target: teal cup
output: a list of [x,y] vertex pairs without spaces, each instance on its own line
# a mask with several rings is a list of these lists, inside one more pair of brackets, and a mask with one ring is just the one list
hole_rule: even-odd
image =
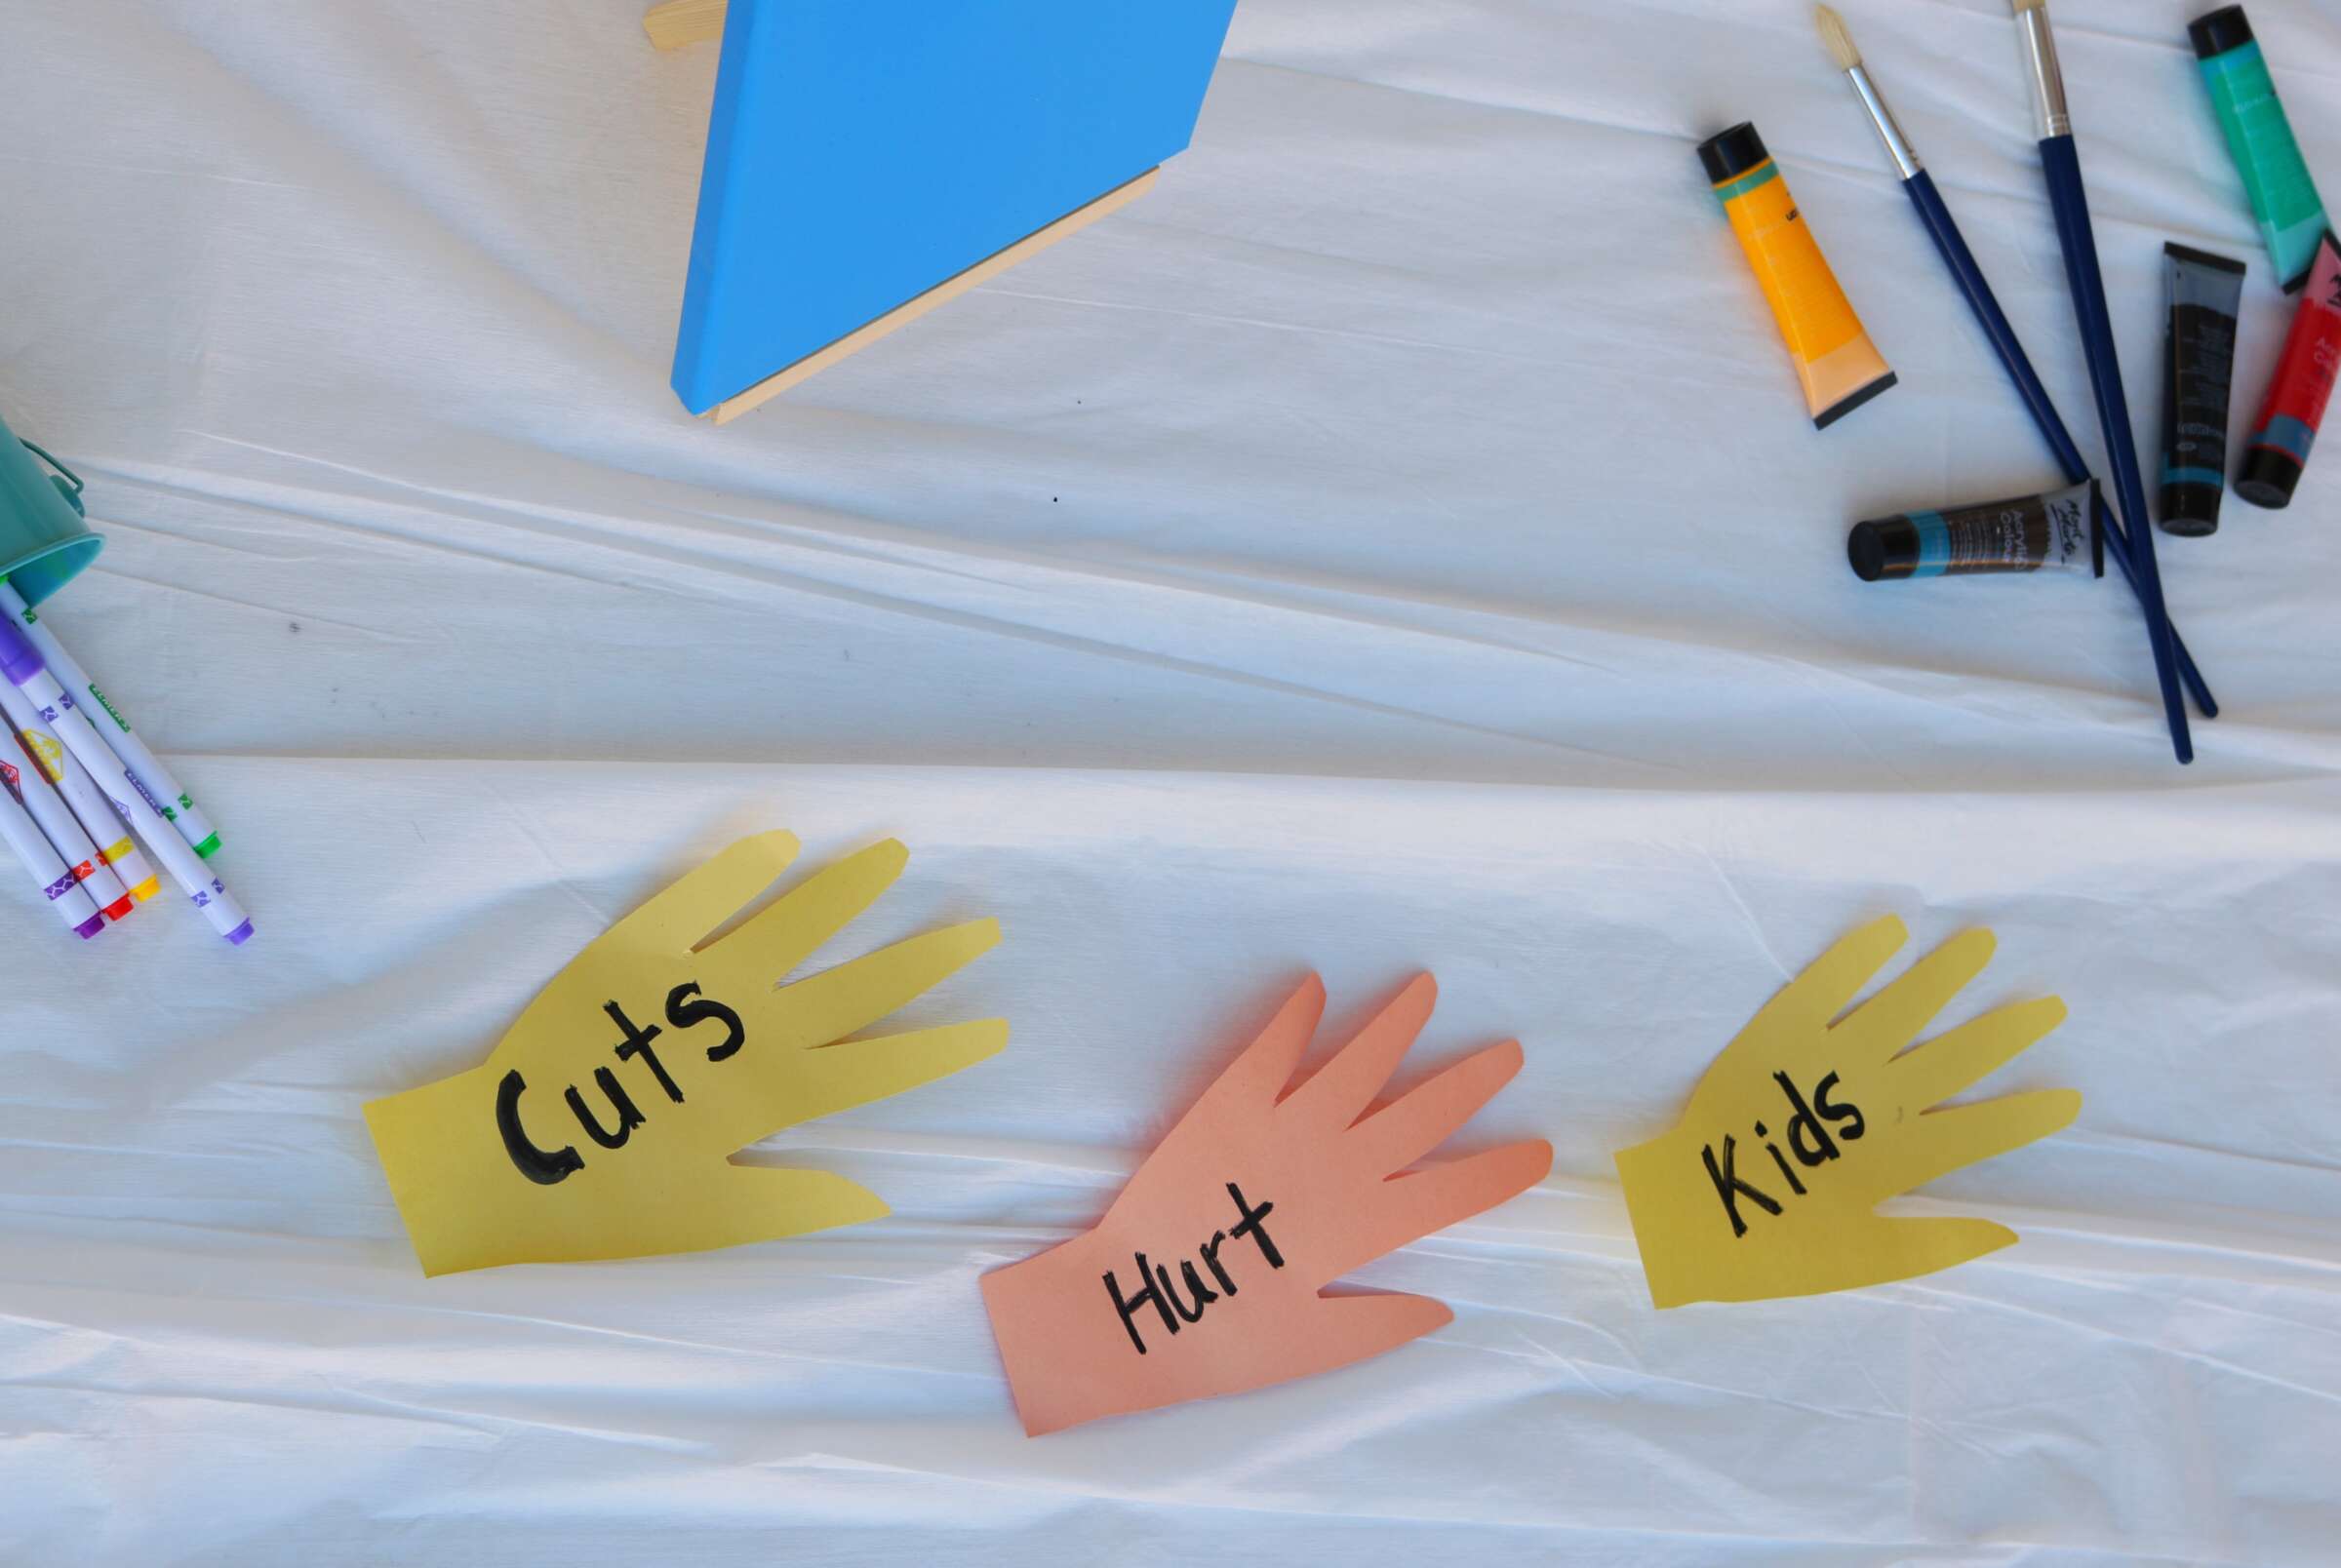
[[60,589],[99,555],[103,541],[87,527],[80,498],[81,481],[42,450],[20,440],[0,421],[0,576],[6,576],[29,605],[37,606]]

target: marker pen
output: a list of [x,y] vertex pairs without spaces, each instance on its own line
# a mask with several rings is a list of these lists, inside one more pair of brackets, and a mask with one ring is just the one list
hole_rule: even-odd
[[40,654],[15,620],[0,615],[0,677],[21,688],[40,717],[90,771],[125,821],[145,826],[148,846],[209,921],[232,945],[240,945],[253,935],[252,923],[218,879],[210,875],[144,791],[137,775],[121,765],[43,662]]
[[160,876],[138,846],[129,827],[81,763],[70,751],[63,751],[64,777],[58,788],[99,847],[99,858],[115,869],[135,903],[143,904],[160,895]]
[[[83,766],[43,723],[20,687],[0,680],[0,714],[23,740],[27,749],[38,759],[66,806],[95,846],[97,859],[113,870],[134,904],[144,903],[159,893],[159,880],[125,826]],[[109,907],[109,918],[120,919]]]
[[0,758],[0,766],[16,776],[10,780],[20,801],[64,864],[110,921],[127,917],[135,903],[114,871],[99,858],[96,844],[57,790],[51,758],[19,731],[0,743],[8,755]]
[[1709,139],[1697,149],[1712,185],[1760,281],[1791,353],[1816,428],[1825,428],[1895,385],[1896,376],[1873,345],[1753,125],[1743,123]]
[[6,840],[48,901],[76,934],[87,940],[99,934],[106,924],[103,917],[81,883],[58,856],[16,794],[19,782],[6,777],[18,769],[0,764],[0,839]]
[[199,857],[208,858],[218,848],[218,833],[175,777],[135,733],[125,716],[72,657],[11,583],[0,577],[0,614],[17,622],[76,705],[88,709],[93,703],[111,723],[95,726],[125,768],[143,786],[139,792],[151,798],[158,811]]
[[2236,490],[2244,500],[2267,509],[2282,509],[2290,503],[2332,395],[2341,365],[2341,241],[2328,234],[2323,240],[2264,407],[2249,441]]

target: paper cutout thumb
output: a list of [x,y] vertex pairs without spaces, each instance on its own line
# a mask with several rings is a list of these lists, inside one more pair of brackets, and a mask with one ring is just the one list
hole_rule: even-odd
[[2014,1243],[2015,1232],[1979,1218],[1885,1218],[1875,1205],[1969,1164],[2011,1151],[2063,1128],[2078,1116],[2082,1096],[2069,1088],[2023,1093],[1958,1108],[1936,1109],[2041,1039],[2067,1017],[2063,1001],[2050,998],[2002,1007],[1916,1048],[1905,1048],[1986,965],[1996,947],[1991,931],[1973,928],[1952,939],[1850,1014],[1831,1023],[1906,941],[1904,923],[1889,916],[1845,937],[1769,1002],[1710,1067],[1672,1132],[1615,1156],[1654,1304],[1663,1309],[1702,1300],[1744,1301],[1857,1288],[1928,1274]]
[[1104,1416],[1259,1388],[1372,1357],[1445,1325],[1452,1314],[1437,1300],[1399,1294],[1322,1295],[1320,1288],[1370,1261],[1500,1203],[1543,1179],[1553,1159],[1546,1142],[1519,1142],[1409,1174],[1399,1174],[1457,1130],[1521,1069],[1521,1047],[1509,1040],[1466,1058],[1379,1109],[1368,1112],[1429,1018],[1437,989],[1423,974],[1298,1088],[1286,1089],[1323,1015],[1325,989],[1313,976],[1165,1138],[1091,1233],[983,1277],[983,1294],[1022,1423],[1033,1436]]
[[996,1019],[851,1041],[845,1039],[900,1008],[997,944],[998,922],[986,919],[919,935],[782,988],[776,984],[884,893],[907,863],[905,847],[889,840],[822,870],[715,942],[705,939],[767,890],[797,855],[796,838],[776,831],[736,843],[653,898],[578,954],[536,997],[482,1066],[364,1108],[394,1196],[427,1275],[511,1263],[603,1259],[725,1247],[878,1218],[888,1211],[877,1196],[830,1172],[734,1165],[731,1154],[786,1126],[914,1088],[999,1052],[1009,1030]]

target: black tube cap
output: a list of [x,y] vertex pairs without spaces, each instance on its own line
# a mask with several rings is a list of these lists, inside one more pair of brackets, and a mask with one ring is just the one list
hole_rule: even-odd
[[2209,59],[2253,42],[2254,35],[2242,7],[2239,5],[2224,8],[2197,20],[2190,24],[2190,36],[2200,59]]
[[1713,184],[1722,184],[1745,175],[1767,161],[1769,156],[1763,140],[1751,122],[1743,122],[1710,138],[1698,147],[1698,154]]
[[1906,578],[1911,576],[1920,559],[1920,537],[1916,526],[1906,517],[1856,524],[1847,537],[1847,558],[1854,572],[1863,582],[1875,582],[1885,578]]
[[2248,452],[2235,488],[2240,497],[2263,509],[2280,510],[2288,506],[2304,470],[2303,465],[2288,453],[2266,447],[2254,447]]
[[2160,524],[2165,532],[2180,537],[2207,536],[2217,532],[2223,487],[2200,484],[2165,484],[2160,490]]

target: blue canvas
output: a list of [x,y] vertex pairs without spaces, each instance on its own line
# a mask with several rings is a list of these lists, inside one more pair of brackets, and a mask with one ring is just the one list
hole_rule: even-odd
[[1188,145],[1236,0],[730,0],[672,382],[688,409],[703,412],[1155,167]]

